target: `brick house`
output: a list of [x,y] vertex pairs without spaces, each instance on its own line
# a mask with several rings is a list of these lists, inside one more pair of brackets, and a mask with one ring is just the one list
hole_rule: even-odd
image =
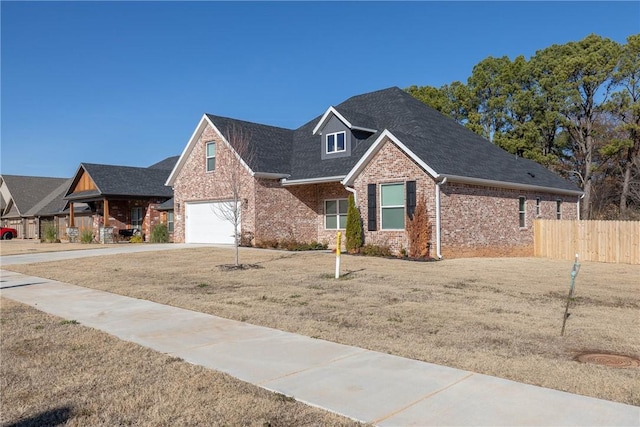
[[[407,247],[406,216],[415,206],[417,200],[425,200],[432,230],[431,255],[440,257],[533,255],[533,219],[538,218],[577,219],[581,192],[576,186],[532,161],[512,155],[395,87],[352,97],[295,130],[274,127],[206,114],[202,117],[166,183],[174,189],[175,222],[174,242],[233,243],[233,224],[219,217],[219,208],[232,197],[221,185],[234,170],[242,184],[240,234],[252,242],[293,238],[299,241],[323,241],[334,244],[336,231],[345,228],[348,196],[353,193],[362,218],[365,242],[390,246],[395,252]],[[239,130],[250,140],[249,149],[240,147],[232,135]]]
[[[164,185],[177,160],[175,156],[146,168],[82,163],[67,187],[64,198],[68,202],[70,211],[74,213],[74,206],[79,203],[86,204],[92,214],[82,222],[69,213],[67,224],[72,228],[93,230],[95,239],[103,242],[111,242],[114,235],[118,236],[121,230],[132,231],[136,228],[147,241],[153,226],[166,221],[167,215],[173,216],[172,206],[166,202],[172,200],[173,191]],[[107,235],[100,231],[109,228]]]

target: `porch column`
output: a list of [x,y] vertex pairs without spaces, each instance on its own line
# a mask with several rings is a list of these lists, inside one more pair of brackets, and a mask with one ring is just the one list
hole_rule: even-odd
[[106,197],[104,200],[104,227],[108,227],[109,225],[109,205],[108,200]]
[[69,227],[75,227],[74,205],[73,203],[74,202],[70,202],[69,224]]

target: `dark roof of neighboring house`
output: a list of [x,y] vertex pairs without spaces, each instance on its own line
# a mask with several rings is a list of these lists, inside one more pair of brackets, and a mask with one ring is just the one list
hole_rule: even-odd
[[295,130],[279,128],[206,114],[219,131],[224,133],[233,128],[242,130],[245,135],[249,135],[255,151],[255,158],[248,164],[255,173],[286,174],[289,181],[342,177],[346,177],[383,133],[389,132],[395,137],[416,157],[429,167],[439,179],[446,177],[463,177],[467,179],[494,181],[526,186],[533,186],[579,193],[579,189],[572,183],[553,173],[537,163],[511,154],[398,88],[394,87],[352,97],[332,108],[353,126],[354,132],[350,156],[322,159],[321,136],[312,132],[325,116],[319,116]]
[[67,182],[67,178],[37,177],[31,176],[1,175],[8,188],[15,207],[18,211],[11,210],[18,216],[26,216],[27,212],[29,211],[59,187]]
[[174,198],[172,197],[158,206],[157,209],[157,210],[162,211],[170,210],[174,210]]
[[175,166],[179,158],[179,156],[173,156],[167,158],[148,167],[148,168],[153,169],[158,169],[167,170],[171,171]]
[[71,183],[71,179],[66,179],[63,183],[30,209],[24,216],[50,216],[59,213],[65,209],[67,203],[63,198],[66,190]]
[[173,190],[164,185],[171,171],[167,169],[146,168],[83,163],[82,163],[76,177],[81,170],[85,170],[97,187],[97,190],[86,191],[79,193],[69,194],[70,187],[65,196],[65,200],[77,200],[100,196],[150,197],[173,197]]

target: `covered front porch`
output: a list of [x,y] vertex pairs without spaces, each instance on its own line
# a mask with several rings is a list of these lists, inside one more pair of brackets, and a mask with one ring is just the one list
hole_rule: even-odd
[[[101,243],[116,243],[130,238],[135,235],[141,235],[144,239],[150,232],[149,221],[145,221],[149,215],[149,210],[154,204],[147,201],[136,199],[123,199],[104,197],[103,198],[81,199],[74,199],[69,202],[70,207],[67,233],[71,240],[72,236],[79,238],[82,232],[92,231],[94,241]],[[74,210],[74,204],[85,203],[91,210],[90,222],[84,221],[78,223]]]

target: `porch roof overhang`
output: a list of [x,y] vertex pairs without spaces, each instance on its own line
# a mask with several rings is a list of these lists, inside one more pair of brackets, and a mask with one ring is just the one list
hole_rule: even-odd
[[84,191],[70,194],[64,197],[64,200],[71,202],[89,202],[102,200],[106,197],[97,190],[90,190],[88,191]]
[[145,195],[117,194],[103,194],[96,190],[73,193],[65,197],[64,200],[71,202],[84,202],[82,203],[100,201],[107,199],[110,200],[128,200],[137,199],[160,198],[170,199],[166,194],[162,195],[153,194]]
[[281,179],[281,186],[288,186],[303,185],[316,184],[327,183],[340,182],[346,177],[343,175],[339,176],[321,177],[316,178],[304,179],[293,180]]

